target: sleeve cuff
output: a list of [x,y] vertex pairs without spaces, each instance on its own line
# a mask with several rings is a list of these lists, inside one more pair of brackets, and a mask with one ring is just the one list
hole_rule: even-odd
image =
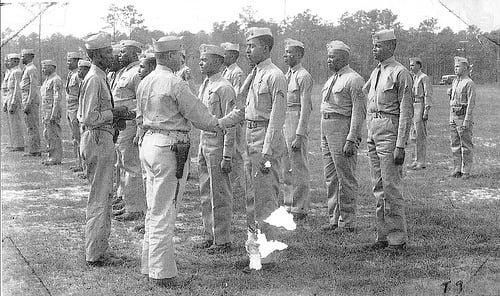
[[107,111],[103,111],[102,114],[104,121],[113,121],[113,114],[111,110],[105,110]]

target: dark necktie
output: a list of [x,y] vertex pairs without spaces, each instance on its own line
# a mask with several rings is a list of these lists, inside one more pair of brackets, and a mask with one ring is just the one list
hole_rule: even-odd
[[328,89],[326,96],[325,95],[324,100],[325,102],[328,101],[332,91],[332,89],[335,83],[339,76],[337,73],[336,73],[333,78],[331,83]]
[[203,83],[203,85],[200,92],[200,98],[203,102],[204,93],[208,84],[209,80],[210,79],[206,78],[205,79]]
[[381,66],[380,63],[377,67],[377,73],[375,85],[375,91],[377,88],[381,72]]
[[110,86],[106,78],[104,79],[105,81],[110,95],[110,99],[112,108],[114,108],[114,101]]
[[67,77],[66,89],[66,93],[68,94],[70,93],[69,88],[69,84],[71,77],[72,71],[69,71]]

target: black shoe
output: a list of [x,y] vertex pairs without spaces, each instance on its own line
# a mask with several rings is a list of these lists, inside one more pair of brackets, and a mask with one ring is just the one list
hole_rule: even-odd
[[375,243],[371,244],[368,245],[363,248],[366,250],[380,250],[384,249],[388,247],[388,242],[386,241],[376,241]]
[[118,210],[113,210],[112,213],[113,216],[117,216],[121,215],[125,213],[125,209],[124,207]]
[[208,253],[211,254],[217,254],[226,253],[230,251],[231,251],[232,247],[231,248],[231,243],[227,243],[223,244],[212,244],[207,250]]
[[451,174],[450,173],[450,177],[458,178],[462,177],[462,172],[458,171],[459,172],[455,172]]
[[116,255],[107,253],[99,258],[98,260],[94,261],[86,261],[87,265],[94,267],[110,266],[122,264],[123,263],[123,259],[116,256]]
[[131,221],[138,220],[142,218],[144,218],[144,214],[142,211],[134,212],[126,212],[126,210],[123,214],[114,216],[116,217],[113,218],[118,221]]
[[327,224],[320,227],[320,229],[321,231],[326,232],[332,231],[338,228],[338,225],[331,224]]
[[389,253],[396,254],[400,253],[404,251],[406,247],[406,243],[402,243],[404,244],[394,245],[388,245],[384,250]]
[[197,249],[205,249],[210,248],[213,244],[213,240],[205,240],[200,243],[195,244],[194,248],[195,247]]
[[179,283],[177,277],[172,277],[174,278],[167,278],[159,279],[149,278],[149,281],[153,284],[160,287],[167,288],[173,288],[179,286]]

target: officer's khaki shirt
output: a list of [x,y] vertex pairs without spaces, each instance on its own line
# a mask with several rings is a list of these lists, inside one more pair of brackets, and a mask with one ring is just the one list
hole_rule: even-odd
[[113,82],[112,89],[113,98],[116,106],[126,106],[130,110],[134,110],[137,106],[136,97],[136,93],[138,86],[141,81],[138,71],[139,67],[139,62],[134,62],[121,69],[117,72]]
[[[470,77],[466,76],[467,77],[459,77],[454,80],[452,84],[452,94],[450,102],[451,107],[458,107],[467,104],[466,114],[465,115],[464,120],[473,121],[473,115],[472,113],[475,106],[476,96],[476,89],[475,84]],[[450,121],[454,115],[450,107]]]
[[415,101],[415,103],[423,103],[426,110],[430,108],[432,104],[432,100],[433,90],[432,85],[430,79],[426,74],[421,71],[420,70],[417,74],[413,75],[413,90]]
[[106,127],[112,134],[113,132],[111,125],[113,120],[112,107],[112,100],[110,88],[107,80],[106,73],[96,65],[92,64],[88,73],[85,77],[82,83],[79,97],[78,120],[87,127],[92,128]]
[[22,96],[22,105],[25,106],[32,104],[40,104],[40,93],[39,84],[40,82],[38,69],[36,67],[31,61],[25,68],[21,80],[21,84],[20,84]]
[[308,124],[312,108],[311,92],[312,94],[313,81],[312,77],[306,69],[299,63],[288,70],[286,77],[288,85],[287,98],[287,107],[291,108],[298,107],[300,108],[300,117],[296,131],[296,135],[307,136],[308,132]]
[[77,111],[78,109],[78,97],[82,80],[78,75],[78,71],[75,69],[76,70],[71,70],[68,74],[68,79],[66,83],[67,104],[66,109],[67,107],[67,111]]
[[[357,143],[361,136],[362,125],[366,116],[366,96],[363,91],[363,87],[365,83],[363,78],[348,65],[347,65],[332,75],[326,82],[322,90],[322,94],[321,113],[337,113],[351,118],[350,130],[346,140]],[[328,91],[335,76],[337,77],[335,83],[331,89],[330,95]]]
[[10,69],[8,78],[7,83],[7,90],[8,88],[7,97],[7,104],[9,110],[10,110],[12,105],[17,105],[17,107],[20,107],[21,101],[21,91],[20,84],[22,72],[20,66],[17,66]]
[[[368,100],[367,113],[370,114],[379,112],[399,116],[399,123],[396,147],[404,148],[408,138],[413,116],[413,95],[412,88],[413,82],[409,71],[392,56],[380,63],[374,70],[363,88],[365,92],[368,92]],[[377,74],[380,67],[380,77],[377,85]]]
[[236,94],[238,94],[242,85],[244,81],[245,76],[242,69],[235,63],[233,63],[224,69],[222,73],[222,76],[230,82],[234,89]]
[[61,79],[54,71],[50,76],[46,77],[40,89],[41,93],[42,103],[42,119],[60,118],[61,114],[61,103],[63,99],[63,83]]
[[[231,112],[235,106],[236,94],[231,84],[227,79],[223,78],[220,72],[219,72],[206,79],[200,86],[199,94],[199,98],[209,110],[210,114],[219,119]],[[223,157],[231,158],[233,154],[235,138],[235,128],[230,128],[225,130],[224,138]],[[212,135],[215,133],[202,131],[203,134]]]
[[142,123],[143,128],[147,130],[151,129],[169,131],[177,131],[188,132],[191,127],[190,122],[199,129],[215,131],[218,124],[217,119],[209,113],[207,108],[191,91],[187,83],[173,73],[171,69],[162,65],[157,65],[154,71],[153,71],[141,81],[137,90],[137,121]]

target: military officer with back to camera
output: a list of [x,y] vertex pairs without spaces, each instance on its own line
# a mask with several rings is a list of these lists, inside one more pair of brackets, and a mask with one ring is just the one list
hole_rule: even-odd
[[450,127],[450,138],[453,161],[453,170],[451,177],[467,179],[470,177],[473,160],[473,145],[472,141],[473,135],[473,111],[475,106],[476,96],[476,89],[475,84],[469,76],[470,65],[467,59],[462,57],[455,57],[454,62],[454,69],[457,76],[453,82],[450,92],[450,115],[449,119]]
[[299,41],[291,39],[285,39],[285,45],[284,62],[289,68],[286,75],[288,85],[286,115],[284,126],[284,135],[287,149],[284,155],[283,174],[285,183],[284,200],[284,204],[288,211],[292,213],[297,221],[305,219],[308,213],[310,207],[309,184],[310,179],[307,155],[308,155],[308,129],[309,119],[312,109],[311,95],[313,84],[312,77],[307,70],[303,67],[301,62],[305,52],[303,43]]
[[6,77],[7,81],[6,86],[6,94],[3,108],[7,115],[9,130],[10,142],[9,151],[24,151],[24,128],[21,116],[22,100],[20,82],[21,84],[22,72],[20,65],[20,54],[8,54],[7,57],[10,68]]
[[78,76],[78,64],[81,57],[80,53],[76,52],[67,52],[67,60],[68,74],[66,80],[66,114],[72,136],[73,150],[73,155],[75,159],[75,165],[69,168],[74,172],[78,172],[83,170],[79,151],[80,139],[80,124],[77,117],[78,105],[78,96],[82,79]]
[[417,57],[409,59],[410,63],[410,70],[413,78],[414,108],[414,114],[412,127],[410,133],[410,140],[414,143],[415,147],[413,155],[413,162],[407,167],[412,170],[420,170],[426,168],[426,149],[427,127],[427,122],[429,114],[429,110],[431,109],[433,89],[430,78],[424,73],[422,71],[422,60]]
[[405,202],[401,190],[402,171],[401,167],[404,161],[406,145],[412,121],[413,107],[412,79],[409,71],[400,63],[395,60],[394,53],[397,43],[394,30],[382,30],[373,34],[373,57],[379,62],[364,87],[365,92],[368,92],[367,119],[368,135],[367,139],[368,151],[370,162],[374,196],[377,200],[376,210],[377,232],[376,242],[367,248],[375,250],[384,249],[389,252],[400,252],[404,249],[408,239],[405,211]]
[[141,273],[147,275],[152,282],[160,286],[169,287],[175,286],[183,282],[178,277],[178,272],[174,256],[174,248],[173,239],[176,217],[184,192],[189,166],[188,158],[190,141],[188,135],[192,124],[196,127],[206,131],[220,132],[216,118],[210,114],[207,108],[191,91],[187,83],[173,73],[181,67],[181,58],[182,42],[179,37],[171,36],[165,36],[153,42],[153,46],[157,64],[156,69],[143,79],[139,85],[137,92],[138,103],[137,118],[142,124],[146,132],[140,145],[140,158],[146,173],[146,186],[147,208],[142,254]]
[[26,152],[23,156],[41,156],[40,147],[40,122],[39,118],[40,106],[40,81],[39,72],[33,62],[35,54],[34,49],[23,49],[21,53],[21,58],[22,62],[25,66],[22,76],[21,81],[22,103],[23,111],[25,115],[26,131]]
[[323,154],[325,179],[327,187],[328,209],[329,222],[320,228],[324,231],[331,231],[339,233],[354,231],[356,222],[356,205],[359,188],[356,176],[357,156],[357,149],[361,141],[361,130],[366,114],[366,96],[363,92],[364,79],[349,66],[350,48],[341,41],[336,40],[327,44],[328,57],[327,61],[329,69],[333,71],[333,75],[326,82],[322,90],[321,115],[321,146]]

